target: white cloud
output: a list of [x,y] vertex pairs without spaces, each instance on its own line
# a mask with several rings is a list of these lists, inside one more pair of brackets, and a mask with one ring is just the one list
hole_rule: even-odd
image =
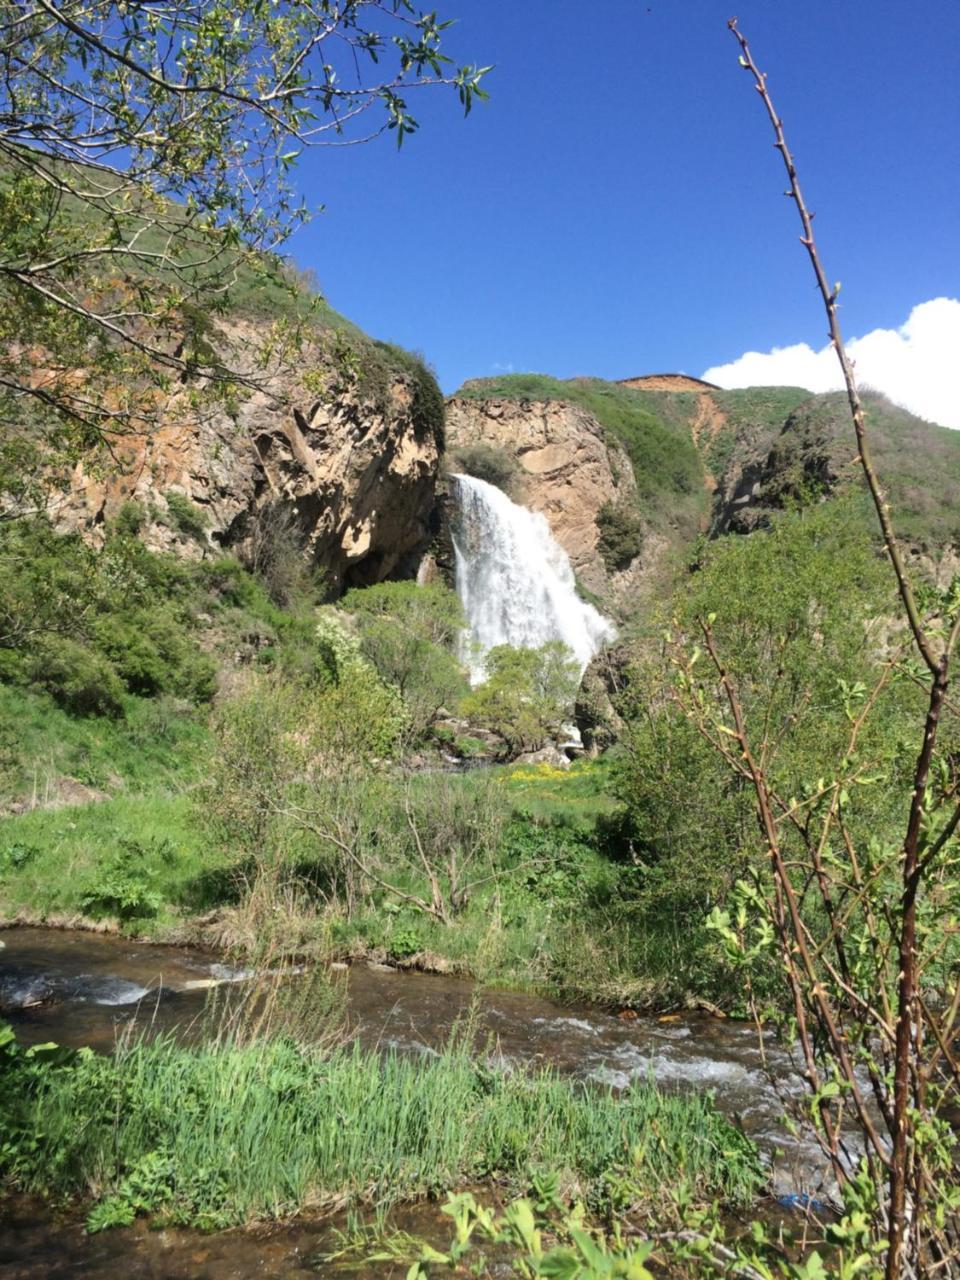
[[[846,342],[849,353],[855,364],[858,381],[883,393],[918,416],[946,426],[960,429],[960,299],[942,297],[915,305],[903,327],[895,330],[878,329]],[[766,352],[748,352],[732,362],[705,370],[702,378],[726,388],[766,385],[796,385],[817,392],[837,389],[843,386],[835,353],[829,345],[818,351],[803,343]]]

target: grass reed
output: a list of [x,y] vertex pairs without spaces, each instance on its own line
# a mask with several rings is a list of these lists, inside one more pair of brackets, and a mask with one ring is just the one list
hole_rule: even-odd
[[223,1040],[190,1049],[162,1037],[122,1044],[109,1059],[83,1052],[64,1065],[34,1072],[0,1090],[0,1124],[13,1138],[0,1148],[0,1165],[24,1189],[60,1196],[93,1196],[92,1228],[128,1222],[140,1211],[207,1228],[287,1215],[309,1208],[364,1204],[382,1208],[490,1179],[519,1190],[539,1171],[555,1170],[597,1205],[612,1184],[629,1176],[635,1197],[654,1199],[682,1179],[697,1195],[734,1204],[749,1203],[759,1184],[759,1166],[753,1146],[715,1111],[709,1098],[669,1096],[650,1084],[637,1084],[623,1094],[576,1084],[549,1072],[496,1071],[472,1057],[463,1040],[437,1056],[409,1057],[365,1051],[355,1045],[317,1051],[283,1037],[248,1043]]

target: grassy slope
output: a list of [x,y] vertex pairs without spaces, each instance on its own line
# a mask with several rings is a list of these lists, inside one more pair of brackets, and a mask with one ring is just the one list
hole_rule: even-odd
[[[0,915],[80,914],[83,897],[118,860],[126,857],[161,904],[151,927],[169,925],[186,904],[202,906],[200,890],[190,885],[218,856],[205,845],[187,795],[202,773],[211,744],[208,722],[211,685],[184,682],[200,658],[228,679],[236,679],[235,654],[248,651],[248,661],[293,671],[307,669],[318,660],[309,601],[285,610],[271,602],[261,584],[230,559],[193,564],[150,553],[126,536],[112,535],[104,552],[93,553],[77,540],[24,524],[6,528],[0,544],[0,608],[6,616],[37,602],[25,640],[0,651],[0,811],[15,815],[0,818]],[[67,697],[78,680],[93,688],[106,680],[120,692],[112,714],[80,714]],[[72,679],[56,676],[36,656],[38,635],[55,659],[67,639]],[[99,804],[56,806],[77,796],[77,782],[105,797]],[[149,679],[155,686],[150,696],[131,690]],[[123,637],[119,657],[114,642]]]
[[[860,483],[847,404],[843,393],[813,394],[796,387],[761,387],[711,393],[714,400],[726,416],[726,423],[706,447],[705,462],[718,479],[732,463],[770,461],[760,498],[760,505],[779,507],[805,475],[812,480],[824,462],[839,476]],[[897,528],[903,537],[929,550],[960,544],[960,439],[955,431],[924,421],[881,396],[867,392],[865,397],[874,461],[889,498]]]
[[[480,886],[452,929],[381,896],[375,908],[361,911],[349,921],[337,916],[332,923],[332,943],[338,955],[374,953],[399,961],[419,952],[484,978],[516,985],[549,985],[554,970],[553,946],[578,898],[592,885],[601,895],[614,889],[610,866],[593,844],[597,823],[616,809],[607,791],[608,771],[604,763],[583,762],[568,773],[541,767],[496,770],[506,807],[515,816],[500,858],[501,884]],[[192,768],[95,804],[30,812],[0,821],[0,916],[34,918],[84,916],[84,895],[97,885],[124,850],[133,850],[139,877],[160,899],[156,913],[133,915],[125,925],[130,931],[158,936],[187,929],[194,914],[231,903],[233,892],[225,855],[210,839],[190,796]],[[393,875],[398,887],[419,894],[423,888],[413,871]],[[464,788],[473,785],[469,773],[458,781]],[[429,787],[429,774],[420,783]]]
[[[493,771],[510,819],[496,864],[499,879],[479,885],[450,927],[382,892],[348,919],[341,913],[289,918],[288,944],[342,958],[371,955],[393,962],[452,969],[498,985],[555,992],[616,1007],[672,1008],[691,994],[722,1002],[729,997],[723,968],[697,967],[689,920],[661,907],[654,913],[630,913],[623,905],[634,890],[635,867],[618,856],[619,808],[608,758],[560,771],[547,766],[503,768]],[[0,915],[37,919],[83,917],[84,895],[108,879],[119,855],[133,850],[139,884],[160,898],[155,914],[136,913],[122,926],[132,933],[154,937],[204,935],[193,919],[214,908],[224,912],[216,935],[242,943],[243,916],[231,924],[235,889],[228,856],[209,839],[188,790],[175,784],[116,796],[104,803],[8,818],[0,824]],[[390,878],[401,891],[422,895],[425,887],[413,868],[393,867]],[[468,773],[456,781],[465,788],[474,784]]]
[[129,696],[123,719],[69,715],[42,692],[0,684],[0,798],[42,803],[56,792],[58,779],[67,776],[95,790],[179,786],[197,776],[208,740],[204,715],[183,704]]
[[780,430],[790,413],[811,396],[805,389],[793,387],[757,387],[711,393],[713,400],[726,418],[724,426],[707,445],[705,460],[712,474],[720,479],[735,453],[746,448],[760,447],[762,443],[769,443]]
[[185,922],[191,913],[211,904],[208,885],[215,880],[215,873],[225,865],[223,855],[211,847],[204,836],[188,793],[176,785],[167,790],[155,783],[146,790],[116,795],[102,802],[50,810],[36,810],[0,823],[0,916],[29,919],[80,919],[101,914],[87,903],[85,896],[104,884],[117,860],[129,855],[136,869],[136,883],[160,898],[155,911],[132,917],[127,925],[134,933],[161,936]]
[[[889,499],[897,529],[902,536],[929,549],[960,545],[960,433],[929,423],[875,394],[865,396],[874,462]],[[789,416],[784,427],[782,457],[787,466],[795,457],[822,452],[852,470],[853,449],[847,404],[841,392],[808,399]]]

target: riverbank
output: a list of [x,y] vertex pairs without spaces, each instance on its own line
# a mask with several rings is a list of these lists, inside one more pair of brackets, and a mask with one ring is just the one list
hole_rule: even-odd
[[[730,1221],[747,1222],[764,1209],[755,1198],[766,1185],[780,1194],[816,1184],[816,1152],[775,1155],[769,1143],[782,1106],[776,1090],[763,1087],[762,1056],[749,1028],[704,1018],[620,1019],[523,995],[476,989],[461,980],[356,967],[333,975],[300,973],[265,988],[274,997],[274,1017],[235,1019],[228,1011],[250,1009],[251,975],[226,969],[205,953],[131,942],[119,935],[12,930],[0,958],[0,980],[29,999],[16,1022],[22,1043],[95,1044],[113,1057],[41,1053],[24,1064],[29,1081],[4,1082],[6,1107],[17,1099],[19,1140],[6,1151],[20,1160],[20,1184],[46,1189],[50,1200],[103,1226],[147,1214],[150,1233],[120,1227],[145,1274],[195,1277],[197,1261],[206,1280],[245,1280],[268,1257],[276,1275],[329,1274],[334,1264],[297,1253],[308,1247],[324,1257],[344,1249],[350,1275],[403,1276],[425,1246],[445,1250],[456,1232],[438,1202],[464,1182],[494,1211],[526,1192],[545,1240],[569,1238],[570,1213],[579,1199],[598,1230],[627,1214],[631,1231],[667,1233],[687,1214],[702,1215],[713,1202],[729,1204]],[[46,1209],[50,1242],[84,1240],[72,1269],[60,1271],[29,1255],[30,1218],[0,1230],[0,1256],[18,1277],[106,1275],[124,1245],[86,1243],[74,1215],[57,1224]],[[790,1061],[770,1043],[766,1064],[788,1088]],[[223,1232],[222,1222],[280,1223],[276,1232]],[[326,1162],[310,1164],[311,1143],[325,1132],[333,1145]],[[757,1138],[764,1168],[749,1195],[742,1177],[760,1168],[750,1134]],[[209,1243],[176,1225],[195,1222],[218,1233]],[[296,1044],[283,1034],[291,1028],[326,1045]],[[666,1274],[698,1276],[671,1261]],[[362,1217],[343,1217],[349,1203]],[[183,1176],[171,1172],[171,1151]],[[141,1044],[141,1030],[158,1038]]]
[[369,1051],[400,1053],[430,1059],[468,1037],[477,1060],[493,1062],[505,1070],[552,1068],[567,1080],[619,1089],[652,1081],[668,1093],[711,1092],[718,1110],[756,1142],[767,1166],[770,1184],[778,1194],[822,1193],[823,1162],[814,1143],[790,1137],[781,1124],[784,1094],[803,1092],[791,1055],[768,1034],[762,1047],[752,1026],[695,1013],[622,1018],[584,1004],[562,1005],[541,996],[473,984],[467,980],[357,963],[344,969],[309,966],[295,972],[280,967],[256,980],[250,970],[226,965],[215,954],[188,948],[134,943],[120,936],[22,928],[8,933],[0,957],[0,1000],[23,1044],[92,1045],[104,1054],[141,1033],[175,1035],[182,1044],[197,1044],[217,1034],[227,1008],[240,1011],[267,995],[275,1012],[305,1041],[328,1041],[333,1012],[337,1034]]
[[597,1003],[607,1008],[659,1011],[734,1003],[737,997],[719,963],[698,965],[704,949],[703,929],[665,911],[637,911],[635,867],[609,856],[618,810],[611,792],[611,760],[579,762],[566,772],[547,766],[499,767],[477,775],[413,778],[409,784],[415,802],[443,790],[446,812],[427,814],[423,826],[440,847],[449,837],[450,814],[469,833],[471,820],[491,819],[495,828],[477,866],[468,868],[441,919],[431,912],[430,892],[420,862],[403,851],[383,862],[384,839],[396,831],[373,793],[369,814],[375,833],[362,839],[377,850],[378,861],[352,903],[339,891],[331,894],[324,864],[292,842],[286,867],[268,894],[251,894],[251,866],[211,834],[194,787],[125,792],[83,805],[36,810],[5,819],[0,828],[0,922],[115,931],[134,938],[216,948],[239,960],[256,955],[266,929],[276,950],[330,963],[363,960],[462,976],[513,988]]

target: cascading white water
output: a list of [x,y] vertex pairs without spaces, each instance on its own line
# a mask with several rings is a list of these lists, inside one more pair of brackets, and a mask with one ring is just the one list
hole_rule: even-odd
[[519,648],[536,648],[551,640],[560,640],[572,650],[583,670],[604,641],[614,638],[612,624],[576,594],[573,570],[566,554],[552,536],[546,518],[512,502],[500,489],[475,477],[453,475],[455,511],[452,527],[457,589],[469,626],[464,653],[474,684],[485,677],[483,655],[496,645],[507,644]]

